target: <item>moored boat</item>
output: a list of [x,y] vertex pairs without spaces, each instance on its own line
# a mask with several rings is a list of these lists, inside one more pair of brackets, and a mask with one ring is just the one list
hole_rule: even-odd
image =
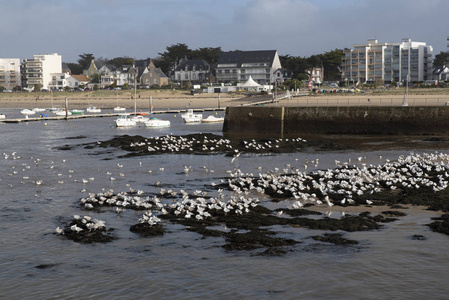
[[86,110],[87,112],[92,113],[101,113],[101,109],[94,106],[90,106],[92,107],[88,107]]
[[71,112],[73,114],[84,114],[84,110],[78,109],[72,109]]
[[22,111],[21,109],[21,114],[25,115],[29,116],[27,115],[32,115],[36,113],[34,110],[27,109],[23,109]]
[[57,116],[61,116],[72,115],[72,112],[64,110],[65,109],[60,109],[53,112],[53,113],[57,115]]
[[136,125],[136,123],[132,118],[130,115],[125,113],[126,114],[122,114],[118,115],[116,120],[115,121],[117,127],[131,127]]
[[2,119],[6,119],[6,115],[2,114],[0,114],[0,121]]
[[150,119],[141,115],[137,115],[130,118],[137,123],[144,123]]
[[202,118],[202,114],[200,113],[195,113],[194,114],[193,109],[188,109],[186,113],[181,114],[181,116],[185,123],[196,123],[201,122]]
[[36,112],[43,112],[47,109],[43,108],[33,108],[32,110]]
[[113,110],[117,112],[122,111],[126,111],[126,108],[118,106],[113,109]]
[[148,127],[166,127],[170,126],[170,121],[168,120],[161,120],[157,118],[153,117],[154,118],[151,118],[146,121],[145,122],[145,126]]
[[224,118],[222,117],[216,117],[212,115],[209,115],[208,117],[201,120],[202,123],[215,123],[224,122]]

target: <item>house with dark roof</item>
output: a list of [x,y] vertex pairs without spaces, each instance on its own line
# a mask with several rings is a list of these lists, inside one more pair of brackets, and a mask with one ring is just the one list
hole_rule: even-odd
[[90,79],[96,74],[98,73],[99,66],[96,64],[94,59],[92,59],[89,65],[84,69],[83,70],[83,75]]
[[448,81],[449,79],[449,70],[448,66],[444,65],[442,66],[434,66],[432,74],[432,78],[437,81],[439,82],[444,81]]
[[134,86],[135,78],[136,80],[136,85],[137,83],[137,70],[134,66],[128,65],[124,65],[122,66],[116,70],[116,74],[115,78],[117,86],[122,86],[126,84],[131,87]]
[[276,50],[260,50],[258,51],[241,51],[221,52],[217,64],[216,71],[216,78],[217,82],[246,82],[251,77],[256,82],[260,84],[269,84],[275,82],[275,71],[282,68],[278,54]]
[[275,71],[275,79],[278,83],[282,83],[286,80],[288,80],[292,78],[293,72],[290,70],[284,68],[280,68]]
[[202,59],[200,60],[186,60],[181,63],[177,65],[174,71],[174,76],[173,80],[180,82],[186,82],[201,83],[205,81],[205,75],[210,72],[210,67],[208,63]]
[[144,69],[140,77],[140,86],[145,87],[159,86],[160,87],[164,85],[168,85],[168,77],[162,72],[160,68],[156,68],[152,60],[149,65],[145,68]]

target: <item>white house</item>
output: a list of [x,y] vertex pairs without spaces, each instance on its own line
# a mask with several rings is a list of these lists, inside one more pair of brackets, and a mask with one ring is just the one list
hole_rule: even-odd
[[68,73],[52,73],[51,76],[52,76],[52,80],[50,84],[49,85],[49,89],[57,90],[62,89],[66,86],[68,86],[68,82],[67,80],[72,76]]
[[66,79],[67,85],[68,87],[72,88],[76,88],[83,84],[85,86],[89,83],[89,79],[84,75],[72,75]]

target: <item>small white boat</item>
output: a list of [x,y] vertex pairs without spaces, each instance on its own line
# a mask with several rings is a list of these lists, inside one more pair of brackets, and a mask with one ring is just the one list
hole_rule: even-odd
[[122,111],[126,111],[126,108],[120,107],[118,106],[113,109],[113,110],[117,112]]
[[136,123],[129,114],[120,114],[115,121],[117,127],[131,127],[136,125]]
[[130,118],[137,123],[144,123],[150,119],[141,115],[137,115]]
[[193,109],[188,109],[186,113],[181,114],[181,116],[185,123],[194,123],[201,122],[202,118],[202,114],[200,113],[195,113],[194,114]]
[[32,115],[36,113],[34,110],[27,109],[23,109],[22,111],[21,109],[21,114],[26,115]]
[[170,126],[170,121],[168,120],[162,120],[152,117],[154,118],[150,118],[146,121],[145,122],[145,126],[148,127],[166,127]]
[[33,108],[32,110],[36,112],[43,112],[47,109],[43,108]]
[[202,123],[215,123],[224,122],[224,117],[216,117],[212,115],[209,115],[208,117],[201,120]]
[[2,114],[0,114],[0,121],[2,119],[6,119],[6,115]]
[[66,110],[60,109],[53,112],[53,113],[57,115],[57,116],[61,116],[72,115],[72,112],[68,111],[66,113]]
[[92,113],[101,113],[101,109],[94,106],[90,106],[92,107],[88,107],[86,110],[87,112]]

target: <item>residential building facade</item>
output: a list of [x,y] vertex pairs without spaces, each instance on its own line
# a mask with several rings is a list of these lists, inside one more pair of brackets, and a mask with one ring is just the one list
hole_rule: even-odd
[[60,90],[64,88],[66,86],[68,86],[68,82],[67,81],[68,79],[71,75],[68,73],[63,72],[61,73],[52,73],[52,81],[50,85],[49,84],[49,89],[54,90]]
[[254,81],[260,84],[267,84],[274,83],[275,79],[275,71],[282,68],[277,51],[275,50],[262,50],[258,51],[245,51],[221,52],[217,63],[216,72],[216,76],[217,82],[245,82],[251,76]]
[[288,80],[292,78],[293,72],[290,70],[284,68],[280,68],[275,71],[275,78],[276,82],[281,83],[282,83],[286,80]]
[[168,85],[168,77],[164,74],[160,68],[156,68],[152,60],[149,65],[144,70],[141,76],[140,77],[140,85],[144,87],[160,86],[158,87],[160,87],[164,85]]
[[309,80],[311,84],[312,83],[316,85],[322,84],[322,83],[324,79],[324,68],[322,67],[314,67],[311,69],[309,69],[305,71],[310,76]]
[[344,56],[342,59],[342,80],[353,83],[373,83],[380,80],[387,83],[396,82],[403,82],[407,80],[410,82],[418,82],[430,80],[432,76],[432,64],[433,48],[422,42],[414,42],[409,39],[402,39],[402,41],[397,43],[378,43],[376,39],[371,39],[365,44],[359,44],[353,45],[354,49],[348,49],[344,50]]
[[205,81],[205,75],[210,72],[210,68],[209,64],[205,61],[201,59],[202,60],[185,60],[175,68],[174,73],[174,80],[180,82],[184,82],[201,83]]
[[83,70],[83,75],[90,79],[96,74],[98,73],[98,69],[99,69],[96,64],[94,59],[92,59],[89,65],[84,69]]
[[7,90],[11,90],[16,87],[21,87],[20,58],[12,58],[10,59],[6,58],[4,59],[0,59],[0,86],[4,87]]
[[52,73],[62,73],[62,57],[56,53],[46,55],[34,55],[32,59],[27,59],[23,60],[23,82],[22,86],[30,90],[32,90],[36,84],[40,85],[42,89],[48,89],[52,82]]

